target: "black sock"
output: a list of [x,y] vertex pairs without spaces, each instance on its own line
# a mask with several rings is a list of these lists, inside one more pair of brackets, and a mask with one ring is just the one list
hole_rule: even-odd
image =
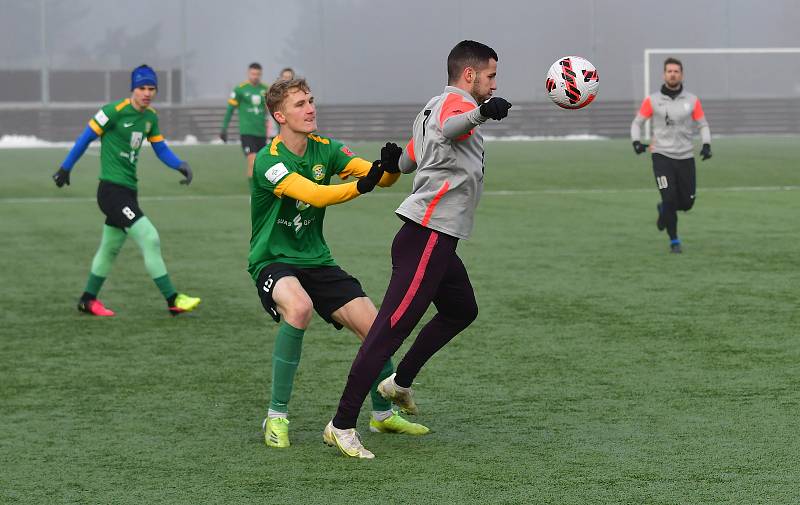
[[177,298],[177,292],[166,299],[169,308],[174,306],[175,299]]
[[91,300],[97,299],[96,298],[96,296],[88,292],[84,291],[79,300],[81,303],[85,303]]
[[662,221],[671,240],[674,240],[678,238],[677,229],[677,220],[678,222],[676,207],[674,203],[670,202],[663,202],[662,204],[661,217]]

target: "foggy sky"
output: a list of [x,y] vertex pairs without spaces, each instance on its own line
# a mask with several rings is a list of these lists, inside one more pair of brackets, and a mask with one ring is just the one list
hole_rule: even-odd
[[[318,100],[323,103],[420,103],[440,92],[445,83],[445,58],[454,44],[468,37],[491,45],[499,54],[498,93],[514,101],[544,100],[544,73],[558,57],[573,54],[585,56],[599,68],[601,98],[636,101],[642,98],[642,52],[645,47],[800,47],[800,1],[702,0],[573,0],[569,3],[533,0],[498,0],[491,2],[472,0],[311,0],[307,1],[205,0],[0,0],[0,69],[41,67],[42,61],[41,2],[46,6],[46,63],[54,69],[128,69],[145,62],[158,68],[187,66],[187,99],[196,102],[224,101],[233,86],[244,79],[246,67],[252,60],[263,63],[266,80],[271,80],[283,66],[293,66],[310,81]],[[800,55],[780,57],[681,57],[686,64],[686,87],[703,96],[800,96]],[[654,87],[659,83],[661,56],[651,66]],[[182,58],[184,29],[186,51]],[[783,68],[776,79],[774,68]]]

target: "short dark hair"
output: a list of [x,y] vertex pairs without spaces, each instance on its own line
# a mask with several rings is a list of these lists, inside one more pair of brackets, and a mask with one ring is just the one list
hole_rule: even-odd
[[285,81],[278,80],[271,84],[268,90],[266,100],[266,104],[270,113],[274,118],[274,114],[278,109],[291,90],[298,89],[306,92],[310,92],[310,88],[307,82],[304,78],[296,78],[291,80]]
[[248,68],[251,69],[253,69],[262,70],[262,66],[258,62],[254,62],[250,64]]
[[664,62],[664,71],[666,71],[666,69],[667,65],[671,64],[675,64],[679,66],[682,73],[683,69],[682,62],[679,60],[673,57],[668,57]]
[[292,67],[284,67],[279,73],[279,75],[284,73],[285,72],[290,72],[294,77],[295,73],[295,72]]
[[488,60],[493,59],[499,61],[496,51],[487,45],[471,40],[465,40],[458,43],[451,51],[448,56],[447,62],[448,80],[449,85],[455,83],[463,72],[465,68],[470,67],[481,69],[486,66]]

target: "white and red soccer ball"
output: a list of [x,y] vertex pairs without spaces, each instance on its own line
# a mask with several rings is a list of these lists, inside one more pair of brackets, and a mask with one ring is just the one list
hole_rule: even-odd
[[580,109],[590,104],[597,96],[599,85],[598,73],[593,64],[584,58],[577,56],[567,56],[558,59],[549,69],[545,83],[549,98],[558,106],[567,109]]

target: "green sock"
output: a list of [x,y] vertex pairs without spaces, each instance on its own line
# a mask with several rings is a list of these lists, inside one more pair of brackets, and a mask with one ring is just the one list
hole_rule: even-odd
[[141,218],[128,229],[128,233],[141,249],[144,259],[146,269],[151,277],[154,281],[164,297],[167,299],[177,293],[168,275],[165,263],[161,254],[160,243],[160,239],[157,230],[146,216]]
[[302,342],[305,330],[295,328],[284,321],[280,325],[274,348],[272,362],[272,384],[270,409],[277,412],[288,413],[288,405],[291,395],[294,377],[299,363],[302,347]]
[[97,296],[106,278],[110,272],[114,261],[119,253],[125,241],[127,236],[122,229],[106,225],[104,225],[103,232],[100,244],[93,259],[90,272],[85,291],[90,294]]
[[391,410],[391,402],[383,398],[377,391],[377,387],[380,382],[391,375],[395,371],[391,360],[390,358],[384,365],[378,377],[371,387],[370,394],[373,408],[371,409],[374,411],[386,411]]
[[103,284],[107,277],[101,277],[94,274],[90,272],[86,287],[85,292],[90,294],[96,297],[100,290]]
[[155,283],[166,300],[167,298],[168,302],[177,292],[172,283],[170,278],[168,274],[161,277],[153,279]]

